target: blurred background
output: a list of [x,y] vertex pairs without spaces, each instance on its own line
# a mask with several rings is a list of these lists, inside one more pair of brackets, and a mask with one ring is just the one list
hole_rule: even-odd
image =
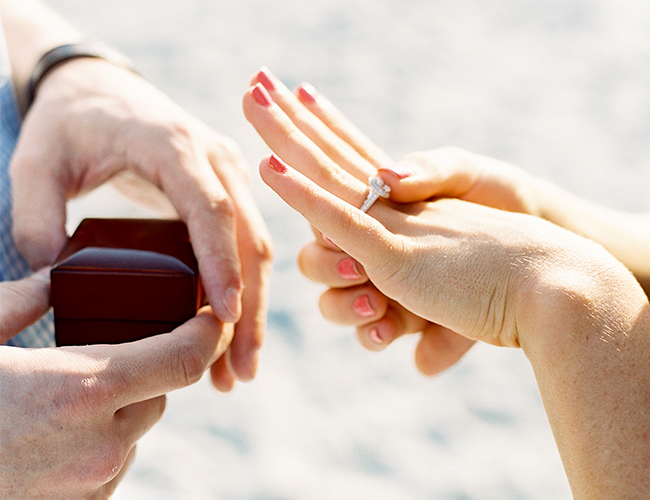
[[[522,351],[477,345],[455,368],[433,379],[422,378],[413,367],[414,338],[402,338],[383,353],[369,353],[357,345],[353,330],[328,324],[318,315],[317,300],[322,290],[299,275],[295,262],[298,250],[312,237],[308,225],[258,180],[257,163],[269,151],[241,115],[241,98],[257,68],[266,65],[290,87],[307,80],[328,97],[365,132],[396,159],[410,151],[453,145],[511,162],[593,200],[628,211],[649,210],[650,159],[650,4],[644,0],[281,0],[110,0],[50,0],[50,4],[86,33],[110,43],[131,57],[141,73],[192,113],[239,143],[251,167],[253,189],[276,244],[268,332],[258,377],[225,396],[214,391],[207,381],[169,395],[167,411],[161,422],[139,443],[137,459],[114,497],[119,500],[417,499],[569,499],[570,493],[529,365]],[[136,216],[142,213],[107,187],[69,205],[69,231],[85,216]]]

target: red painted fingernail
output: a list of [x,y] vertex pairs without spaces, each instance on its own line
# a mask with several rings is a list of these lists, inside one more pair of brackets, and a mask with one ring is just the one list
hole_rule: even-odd
[[312,104],[316,102],[316,92],[313,86],[307,83],[303,83],[298,89],[298,92],[300,100],[308,104]]
[[257,78],[260,83],[269,91],[272,91],[276,89],[273,79],[269,70],[265,67],[262,67],[258,73]]
[[403,165],[394,165],[387,167],[383,167],[379,169],[379,172],[385,172],[392,175],[396,177],[400,180],[411,176],[415,173],[414,169],[409,166]]
[[352,257],[342,260],[337,266],[337,270],[339,274],[343,279],[350,280],[359,280],[361,277],[357,269],[356,262]]
[[353,309],[359,316],[364,317],[368,317],[375,316],[376,312],[370,303],[368,295],[363,295],[356,298],[353,304]]
[[379,329],[377,327],[373,327],[370,331],[369,334],[369,338],[375,343],[380,345],[384,343],[384,341],[381,336]]
[[270,107],[273,101],[267,91],[261,83],[257,83],[252,90],[252,94],[256,102],[261,105],[265,107]]
[[278,157],[274,154],[273,153],[269,159],[269,166],[275,171],[282,174],[287,173],[288,169],[287,165]]

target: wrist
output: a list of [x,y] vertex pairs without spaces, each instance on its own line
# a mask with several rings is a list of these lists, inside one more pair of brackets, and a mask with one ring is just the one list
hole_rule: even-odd
[[517,312],[517,320],[520,342],[528,357],[547,357],[559,348],[564,348],[570,344],[576,348],[590,348],[594,345],[600,346],[605,341],[611,345],[625,341],[640,310],[648,305],[647,298],[640,286],[626,267],[617,260],[600,245],[565,230],[567,239],[558,247],[544,253],[538,262],[533,262]]
[[29,109],[40,86],[46,78],[50,74],[58,69],[62,66],[73,61],[86,58],[103,60],[116,66],[135,71],[132,62],[125,56],[105,44],[98,42],[82,42],[76,43],[66,44],[55,47],[49,50],[42,55],[34,67],[28,80],[25,91],[25,110]]

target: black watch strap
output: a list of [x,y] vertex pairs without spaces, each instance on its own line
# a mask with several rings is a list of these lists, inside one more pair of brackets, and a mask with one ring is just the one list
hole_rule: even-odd
[[31,74],[27,84],[26,107],[30,107],[35,97],[38,86],[46,75],[53,69],[60,64],[73,59],[86,57],[103,59],[116,65],[135,71],[132,62],[124,55],[107,45],[100,42],[82,42],[78,43],[67,44],[55,47],[43,54],[35,66]]

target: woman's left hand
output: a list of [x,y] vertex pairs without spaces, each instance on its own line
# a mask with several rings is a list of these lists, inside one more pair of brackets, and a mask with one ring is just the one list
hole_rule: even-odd
[[[395,301],[388,298],[370,282],[361,265],[326,238],[312,225],[316,239],[301,250],[298,261],[302,272],[309,278],[328,287],[321,297],[320,308],[324,317],[331,321],[356,327],[357,337],[361,345],[372,351],[382,350],[401,335],[422,334],[415,351],[416,364],[421,372],[428,375],[436,374],[453,365],[475,343],[439,325],[430,322],[414,314]],[[349,171],[354,172],[357,178],[365,181],[371,175],[375,175],[379,166],[392,164],[390,157],[363,134],[326,99],[307,84],[300,85],[295,95],[290,91],[266,69],[262,69],[253,79],[252,84],[262,83],[293,124],[293,129],[301,130],[300,136],[306,135],[318,145],[318,152],[325,151]],[[245,97],[244,109],[248,117],[271,147],[292,147],[282,139],[283,131],[276,135],[274,129],[264,126],[268,116],[263,116],[255,109],[256,101]],[[340,171],[338,166],[334,176]]]

